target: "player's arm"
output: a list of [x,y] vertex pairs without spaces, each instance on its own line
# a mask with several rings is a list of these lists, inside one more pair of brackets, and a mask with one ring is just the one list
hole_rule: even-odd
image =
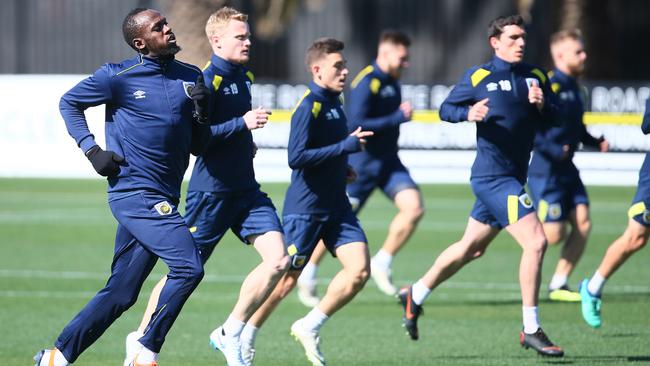
[[210,126],[211,137],[211,141],[216,142],[221,142],[226,140],[239,133],[247,130],[245,122],[243,117],[238,117],[219,123]]
[[353,135],[348,136],[340,142],[334,144],[316,148],[308,148],[313,124],[313,116],[308,104],[303,103],[294,112],[291,119],[291,125],[288,146],[288,162],[291,169],[299,169],[320,164],[334,157],[355,152],[360,151],[362,147],[362,140]]
[[89,77],[83,80],[63,95],[59,104],[59,108],[69,134],[74,138],[81,150],[85,153],[92,147],[98,145],[95,141],[94,136],[89,130],[86,118],[84,112],[87,108],[108,103],[112,100],[112,92],[110,87],[108,71],[102,67]]
[[63,95],[60,101],[59,108],[69,134],[73,137],[98,174],[109,177],[117,175],[120,170],[119,166],[125,159],[112,151],[105,151],[98,146],[92,134],[89,130],[84,111],[90,107],[110,103],[112,99],[112,91],[110,85],[110,77],[105,67],[101,67],[91,76],[83,80]]
[[243,131],[252,130],[264,127],[267,122],[271,112],[261,107],[249,111],[243,116],[234,118],[218,124],[212,125],[211,127],[212,141],[223,141]]
[[363,130],[378,131],[394,127],[411,119],[407,117],[401,107],[389,115],[373,118],[368,117],[371,99],[374,94],[370,85],[372,77],[365,77],[357,83],[351,90],[349,101],[349,111],[348,118],[351,126],[360,126]]
[[554,161],[560,161],[566,159],[569,154],[570,146],[567,144],[561,144],[555,141],[557,130],[549,128],[552,127],[548,125],[543,127],[536,133],[534,141],[535,150],[543,155],[547,158]]
[[590,134],[585,126],[582,122],[580,125],[581,131],[581,141],[584,146],[600,150],[601,151],[607,151],[609,147],[607,140],[602,135],[598,138]]
[[453,88],[442,104],[439,111],[440,119],[444,121],[455,123],[469,120],[469,114],[471,109],[477,102],[474,96],[474,88],[471,83],[470,78],[473,69],[469,69],[457,84]]
[[650,98],[646,100],[646,107],[641,127],[644,134],[650,134]]

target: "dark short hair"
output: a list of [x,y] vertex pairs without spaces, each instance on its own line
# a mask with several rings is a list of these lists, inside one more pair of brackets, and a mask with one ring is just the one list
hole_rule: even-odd
[[133,40],[139,37],[140,29],[141,25],[136,19],[138,14],[151,9],[145,8],[135,8],[128,13],[125,17],[122,24],[122,30],[124,39],[127,44],[132,48],[137,51],[138,51],[133,44]]
[[578,29],[565,29],[557,32],[551,35],[550,40],[550,44],[552,45],[556,43],[560,42],[566,39],[572,39],[578,41],[582,41],[582,32]]
[[305,62],[308,69],[317,61],[329,54],[334,53],[341,52],[344,48],[344,43],[338,40],[331,38],[324,37],[322,38],[316,39],[308,49],[306,53]]
[[523,27],[524,23],[523,18],[519,15],[511,15],[509,16],[501,16],[491,21],[488,27],[488,39],[494,37],[498,38],[503,32],[504,28],[509,25],[515,25]]
[[379,40],[379,44],[386,43],[391,43],[397,45],[402,45],[406,47],[409,47],[411,43],[410,37],[405,33],[400,31],[394,30],[384,30],[380,35]]

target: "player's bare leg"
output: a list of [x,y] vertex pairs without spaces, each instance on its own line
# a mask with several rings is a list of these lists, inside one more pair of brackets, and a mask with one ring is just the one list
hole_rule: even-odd
[[426,287],[432,290],[449,278],[469,262],[483,255],[487,247],[496,236],[500,230],[478,221],[470,217],[467,224],[463,237],[457,242],[451,245],[438,256],[432,266],[428,271],[420,280]]
[[369,260],[369,256],[367,244],[359,242],[342,245],[336,249],[336,254],[343,267],[335,276],[331,281],[324,296],[317,306],[326,314],[330,316],[350,301],[364,286],[370,274]]
[[242,284],[238,300],[231,315],[245,323],[263,302],[265,301],[280,279],[287,271],[289,264],[289,259],[284,246],[284,241],[282,233],[274,231],[270,231],[261,235],[255,235],[248,239],[253,245],[263,260],[258,266],[251,271]]
[[251,363],[254,356],[254,349],[243,347],[240,338],[247,321],[262,304],[273,290],[280,279],[287,271],[289,264],[289,258],[286,252],[282,232],[271,231],[260,235],[255,235],[247,238],[253,245],[262,258],[262,262],[257,267],[251,271],[242,284],[238,300],[232,312],[224,323],[213,331],[210,335],[210,342],[213,347],[223,353],[228,361],[240,359],[244,364]]
[[[568,220],[571,230],[562,248],[560,259],[559,259],[549,287],[549,296],[551,300],[564,301],[580,301],[580,294],[570,290],[567,283],[569,277],[583,254],[591,228],[591,223],[589,215],[589,207],[585,204],[579,204],[575,208],[569,215]],[[556,240],[557,236],[557,231],[553,226],[549,227],[550,224],[554,224],[558,225],[559,223],[545,223],[543,226],[549,244],[555,244],[561,240]]]
[[537,306],[541,275],[541,269],[545,250],[547,245],[542,226],[535,213],[532,212],[505,228],[523,249],[519,271],[519,278],[522,295],[522,302],[523,306]]
[[247,365],[251,365],[255,352],[255,341],[260,328],[279,304],[291,291],[296,285],[300,272],[296,270],[290,270],[280,279],[275,288],[264,302],[251,317],[243,329],[240,337],[242,348],[242,357]]
[[319,346],[320,342],[319,331],[322,326],[333,314],[353,299],[356,294],[362,289],[369,277],[370,265],[368,248],[366,243],[354,242],[336,248],[336,254],[342,265],[342,270],[336,274],[330,283],[326,292],[319,304],[315,307],[304,317],[293,323],[291,327],[291,333],[294,337],[303,346],[306,355],[313,365],[325,365],[325,359],[320,350]]
[[540,354],[553,357],[561,357],[565,354],[562,349],[551,342],[542,329],[540,325],[538,311],[538,301],[543,259],[547,244],[542,225],[535,212],[531,212],[505,228],[523,249],[519,270],[519,278],[522,296],[523,329],[520,335],[520,343],[522,347],[532,348]]
[[470,217],[462,238],[445,249],[436,259],[431,267],[423,277],[411,286],[403,288],[398,295],[401,303],[404,308],[403,325],[413,341],[419,339],[417,321],[422,311],[422,304],[431,291],[454,274],[469,262],[483,255],[487,247],[500,230],[478,221]]
[[398,211],[389,226],[387,236],[381,249],[372,259],[372,269],[371,273],[380,290],[388,295],[396,295],[397,289],[392,282],[391,273],[391,269],[392,259],[405,244],[412,234],[424,213],[421,195],[418,189],[413,188],[410,188],[399,191],[394,198],[394,203]]
[[601,306],[601,294],[605,283],[620,267],[631,256],[646,245],[650,236],[650,228],[642,225],[630,217],[626,231],[609,246],[603,259],[597,270],[591,278],[583,280],[580,287],[580,293],[582,302],[581,307],[582,315],[587,324],[595,328],[600,327],[602,322],[600,310]]
[[327,252],[327,250],[322,240],[319,240],[309,261],[302,271],[297,283],[298,290],[297,291],[298,298],[302,304],[310,308],[314,307],[320,300],[317,295],[316,288],[317,290],[317,281],[316,276],[317,268]]
[[642,225],[633,219],[629,219],[627,227],[623,234],[610,245],[597,271],[605,278],[611,277],[626,260],[636,252],[642,248],[647,244],[650,233],[650,228]]

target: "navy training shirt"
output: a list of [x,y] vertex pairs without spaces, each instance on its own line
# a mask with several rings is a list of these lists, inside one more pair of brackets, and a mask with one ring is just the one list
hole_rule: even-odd
[[231,63],[213,54],[210,61],[203,71],[206,83],[212,93],[209,122],[211,126],[212,137],[205,151],[197,158],[189,184],[188,191],[198,191],[228,194],[245,191],[259,187],[255,177],[253,165],[253,156],[254,152],[252,134],[244,122],[243,115],[251,110],[251,85],[254,79],[253,74],[243,66]]
[[69,133],[84,153],[96,144],[94,136],[90,133],[84,113],[85,108],[106,104],[105,120],[106,148],[126,158],[118,175],[108,179],[109,197],[133,190],[150,190],[178,200],[184,173],[188,166],[191,147],[194,105],[190,97],[191,88],[202,71],[197,67],[177,61],[173,58],[159,59],[139,55],[116,64],[104,64],[91,76],[83,80],[62,96],[59,107]]
[[288,150],[288,163],[292,170],[291,182],[287,190],[284,203],[283,215],[290,214],[329,214],[351,209],[346,193],[347,163],[347,154],[361,150],[361,146],[357,138],[349,135],[346,118],[340,99],[340,94],[325,89],[311,82],[309,89],[300,101],[292,114]]
[[[441,106],[440,111],[440,119],[453,123],[466,121],[470,107],[485,98],[489,98],[489,112],[483,121],[476,122],[477,146],[477,153],[471,172],[471,177],[502,176],[513,176],[520,180],[525,180],[536,131],[542,126],[551,122],[557,108],[554,95],[550,90],[545,72],[539,68],[523,63],[511,64],[495,56],[491,61],[483,65],[471,67],[452,90]],[[528,102],[529,85],[535,80],[544,93],[544,107],[540,113],[537,106]]]
[[350,164],[356,168],[361,166],[371,160],[385,160],[397,157],[398,146],[397,144],[400,132],[400,124],[407,121],[399,107],[401,103],[401,87],[398,81],[388,74],[380,70],[375,62],[365,68],[356,76],[351,85],[351,91],[346,101],[348,113],[348,128],[350,132],[361,126],[363,130],[374,132],[374,136],[368,140],[364,151],[350,155]]
[[[533,155],[529,169],[529,175],[539,175],[543,176],[556,175],[573,175],[578,173],[572,159],[581,142],[587,146],[596,148],[600,145],[600,140],[590,135],[583,122],[584,106],[583,96],[580,87],[575,78],[567,75],[556,69],[549,73],[552,91],[557,96],[558,110],[556,126],[548,126],[538,131],[535,138]],[[568,154],[563,158],[565,144],[569,147]]]

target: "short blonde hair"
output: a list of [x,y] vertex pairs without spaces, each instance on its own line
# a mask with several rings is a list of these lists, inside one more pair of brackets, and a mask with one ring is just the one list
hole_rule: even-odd
[[571,39],[577,41],[582,42],[582,33],[580,29],[564,29],[552,34],[550,38],[550,42],[551,46],[558,43],[563,41],[566,39]]
[[248,17],[249,16],[233,8],[225,6],[221,8],[215,12],[211,14],[209,18],[206,23],[205,30],[207,37],[209,38],[215,35],[217,35],[223,32],[225,28],[231,20],[236,20],[244,22],[247,22]]

